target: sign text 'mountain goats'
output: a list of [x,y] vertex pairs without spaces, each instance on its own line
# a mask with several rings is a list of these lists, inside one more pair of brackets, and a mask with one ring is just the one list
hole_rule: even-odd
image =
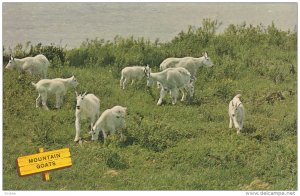
[[17,162],[18,170],[20,176],[24,176],[43,172],[57,169],[61,169],[63,168],[72,166],[72,163],[71,156],[69,148],[65,148],[63,149],[55,150],[24,156],[17,158]]

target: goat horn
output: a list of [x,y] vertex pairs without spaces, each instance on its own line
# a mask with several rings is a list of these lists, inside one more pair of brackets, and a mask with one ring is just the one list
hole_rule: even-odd
[[85,91],[82,96],[85,96],[87,93],[87,91]]

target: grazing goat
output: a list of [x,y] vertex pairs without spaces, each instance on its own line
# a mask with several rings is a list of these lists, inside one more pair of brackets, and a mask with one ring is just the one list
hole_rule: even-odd
[[179,58],[168,58],[163,61],[160,65],[160,70],[164,70],[168,68],[182,67],[186,69],[190,72],[192,79],[196,80],[196,75],[199,68],[199,67],[204,66],[211,67],[214,65],[210,58],[208,56],[206,52],[205,52],[203,56],[198,58],[189,57]]
[[[42,78],[46,78],[47,76],[47,71],[50,64],[48,60],[44,55],[40,54],[41,55],[37,55],[34,57],[28,57],[20,59],[14,58],[12,56],[5,68],[11,70],[15,68],[16,69],[22,74],[25,72],[27,72],[33,75],[38,75]],[[20,75],[19,78],[21,77]]]
[[56,108],[60,108],[62,106],[63,102],[63,98],[67,91],[70,87],[74,87],[74,88],[79,84],[75,77],[73,75],[72,77],[65,79],[60,78],[52,79],[43,79],[36,83],[36,84],[32,82],[32,85],[35,87],[39,94],[36,100],[36,107],[39,107],[41,100],[43,108],[49,110],[47,106],[47,98],[48,94],[55,94],[56,96]]
[[132,85],[134,82],[134,80],[140,80],[144,78],[145,78],[145,70],[151,69],[149,67],[149,65],[145,66],[135,66],[127,67],[123,68],[121,72],[120,87],[123,89],[125,89],[125,85],[131,80],[132,80]]
[[237,134],[241,133],[240,132],[243,128],[244,121],[245,115],[244,107],[241,101],[240,100],[241,94],[238,94],[230,101],[229,106],[229,117],[230,121],[229,124],[229,128],[232,128],[234,124],[234,126],[237,130]]
[[92,140],[98,140],[100,130],[102,131],[104,140],[107,138],[107,134],[112,134],[116,132],[118,130],[120,130],[121,134],[121,140],[125,140],[122,130],[125,129],[125,118],[127,110],[127,108],[126,107],[118,106],[114,106],[113,108],[105,110],[101,115],[94,126],[93,127],[91,132],[92,134]]
[[76,118],[75,125],[76,131],[76,135],[74,141],[76,142],[80,140],[79,136],[80,134],[80,121],[85,119],[89,119],[90,121],[91,128],[92,128],[94,124],[99,117],[100,111],[100,100],[93,94],[87,94],[86,92],[83,94],[78,94],[76,91],[76,109],[75,114]]
[[147,86],[150,87],[153,83],[154,82],[159,82],[161,86],[160,97],[157,103],[157,105],[161,105],[163,100],[163,99],[168,91],[170,91],[172,98],[172,102],[173,106],[177,102],[178,90],[179,90],[183,93],[181,101],[183,101],[186,99],[186,95],[184,91],[188,92],[190,97],[192,97],[194,93],[194,85],[192,81],[191,83],[191,75],[187,69],[181,67],[179,68],[169,68],[163,71],[156,73],[151,73],[151,70],[146,71],[145,73],[147,76]]

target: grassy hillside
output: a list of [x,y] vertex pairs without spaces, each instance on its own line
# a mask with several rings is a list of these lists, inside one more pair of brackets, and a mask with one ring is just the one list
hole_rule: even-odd
[[[124,90],[119,87],[120,67],[115,58],[115,65],[97,66],[76,66],[68,65],[51,67],[48,78],[76,76],[80,84],[76,90],[92,92],[101,99],[101,112],[115,105],[122,105],[128,107],[126,142],[121,142],[118,135],[109,136],[108,142],[91,142],[87,122],[83,124],[81,136],[85,139],[81,144],[72,142],[75,136],[75,94],[73,89],[67,94],[63,107],[58,110],[53,109],[55,101],[53,97],[49,99],[50,112],[34,106],[37,94],[30,83],[37,80],[29,75],[19,81],[16,71],[3,71],[3,190],[10,190],[259,190],[263,189],[280,190],[296,190],[297,183],[297,77],[291,66],[296,64],[296,49],[270,45],[258,46],[245,44],[243,47],[222,51],[218,44],[218,40],[227,43],[228,48],[233,47],[224,34],[213,38],[214,45],[207,44],[207,48],[211,58],[216,63],[214,67],[200,69],[195,88],[195,96],[192,102],[177,103],[174,107],[169,96],[163,106],[155,106],[160,93],[154,86],[151,92],[145,88],[145,81],[136,83]],[[40,145],[48,151],[67,147],[71,150],[73,164],[71,168],[50,172],[52,180],[46,183],[41,180],[41,174],[22,178],[18,176],[15,162],[17,157],[35,153]],[[227,112],[230,99],[237,93],[241,93],[246,112],[245,128],[239,136],[234,129],[228,129],[229,120]],[[173,47],[175,53],[178,42],[175,38]],[[66,57],[70,58],[71,54],[75,53],[76,49],[67,53]],[[282,93],[284,98],[280,97],[278,92]],[[77,52],[84,51],[81,47]]]
[[[123,92],[118,86],[118,78],[114,77],[109,68],[78,69],[66,68],[60,72],[66,75],[75,74],[81,84],[77,90],[89,90],[101,98],[101,111],[111,107],[117,104],[128,107],[129,113],[127,120],[128,130],[126,143],[119,142],[118,137],[111,137],[108,143],[98,142],[90,142],[88,132],[82,132],[87,141],[80,145],[73,142],[75,133],[74,124],[74,106],[75,96],[72,91],[67,95],[64,107],[60,110],[45,111],[35,108],[35,99],[37,95],[31,86],[28,78],[18,82],[16,73],[4,72],[4,112],[3,137],[4,189],[28,190],[51,189],[68,190],[72,189],[89,190],[128,190],[187,189],[191,190],[224,189],[242,189],[257,178],[269,184],[271,189],[296,189],[296,96],[292,95],[281,101],[275,101],[274,104],[260,103],[256,100],[263,99],[267,92],[277,91],[278,87],[270,81],[259,78],[250,77],[239,82],[243,84],[250,80],[255,81],[253,90],[246,86],[239,86],[243,94],[244,103],[247,112],[245,130],[241,135],[236,135],[235,130],[228,130],[227,102],[213,95],[218,92],[210,87],[216,85],[214,81],[207,81],[206,88],[200,89],[200,79],[197,84],[195,99],[192,104],[182,103],[172,106],[169,99],[166,104],[161,107],[155,106],[156,102],[145,89],[142,83],[131,86]],[[35,153],[38,146],[42,146],[49,150],[67,147],[71,149],[73,168],[51,172],[52,181],[48,183],[41,182],[41,176],[37,175],[24,178],[19,178],[16,171],[15,159],[19,156]],[[285,86],[281,86],[280,90],[295,89],[295,81],[291,81]],[[153,92],[155,98],[158,98],[158,91],[154,87]],[[55,104],[53,98],[49,104]],[[54,70],[49,73],[54,76]]]

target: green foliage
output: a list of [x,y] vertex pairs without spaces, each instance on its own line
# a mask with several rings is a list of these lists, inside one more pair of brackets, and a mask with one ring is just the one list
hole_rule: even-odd
[[[249,186],[258,181],[268,185],[266,189],[277,190],[295,190],[297,186],[297,70],[297,33],[289,31],[285,32],[277,29],[274,24],[267,26],[229,25],[223,33],[215,33],[220,23],[206,18],[199,28],[190,26],[186,32],[182,31],[171,41],[167,43],[152,42],[143,38],[123,38],[118,36],[112,41],[96,40],[87,40],[78,48],[68,49],[53,45],[47,46],[40,44],[34,46],[29,42],[24,45],[20,44],[12,50],[3,49],[3,63],[6,64],[12,54],[19,58],[44,52],[53,66],[49,70],[49,78],[68,77],[74,74],[80,83],[76,90],[92,92],[101,99],[101,112],[115,105],[121,105],[128,108],[128,114],[126,118],[126,141],[120,141],[120,134],[109,135],[107,141],[90,141],[87,121],[82,123],[82,143],[74,143],[75,129],[74,90],[69,91],[65,98],[63,108],[54,110],[55,98],[50,96],[49,100],[50,112],[34,106],[37,94],[31,84],[37,78],[27,75],[20,80],[16,71],[4,70],[3,76],[3,190],[241,190],[248,189],[261,190],[261,187]],[[162,106],[155,106],[160,93],[154,86],[151,91],[145,89],[145,80],[129,85],[125,90],[119,89],[120,69],[131,64],[157,66],[167,57],[200,56],[206,50],[216,66],[209,68],[200,68],[195,86],[195,97],[189,102],[179,102],[173,107],[169,95]],[[23,178],[18,177],[15,161],[17,157],[34,153],[41,146],[48,150],[70,147],[73,165],[71,168],[50,172],[52,181],[43,183],[39,174]],[[236,93],[241,93],[246,112],[245,126],[240,135],[236,135],[236,130],[228,128],[228,103]],[[267,95],[281,91],[285,98],[274,99],[268,104]]]
[[67,58],[70,65],[75,66],[102,66],[113,65],[117,67],[122,68],[129,65],[146,65],[146,64],[158,66],[163,59],[160,50],[158,50],[157,45],[152,43],[148,40],[144,40],[144,38],[140,38],[136,40],[132,37],[128,38],[123,38],[116,36],[113,42],[95,39],[96,40],[88,40],[81,45],[78,49],[73,49],[67,52]]
[[128,164],[125,158],[116,150],[108,148],[104,148],[101,155],[100,156],[104,158],[104,161],[106,165],[110,168],[119,169],[124,169],[128,168]]
[[224,101],[229,102],[232,98],[233,97],[235,92],[234,93],[234,89],[236,89],[231,80],[225,80],[224,82],[219,84],[216,86],[216,90],[214,95],[223,100]]
[[[173,147],[175,146],[178,141],[184,138],[190,138],[192,134],[182,130],[177,130],[161,122],[151,123],[147,121],[143,123],[134,127],[130,127],[130,136],[132,140],[133,138],[134,143],[138,144],[150,150],[152,150],[156,152],[160,152],[168,148]],[[141,127],[142,124],[142,129]]]

